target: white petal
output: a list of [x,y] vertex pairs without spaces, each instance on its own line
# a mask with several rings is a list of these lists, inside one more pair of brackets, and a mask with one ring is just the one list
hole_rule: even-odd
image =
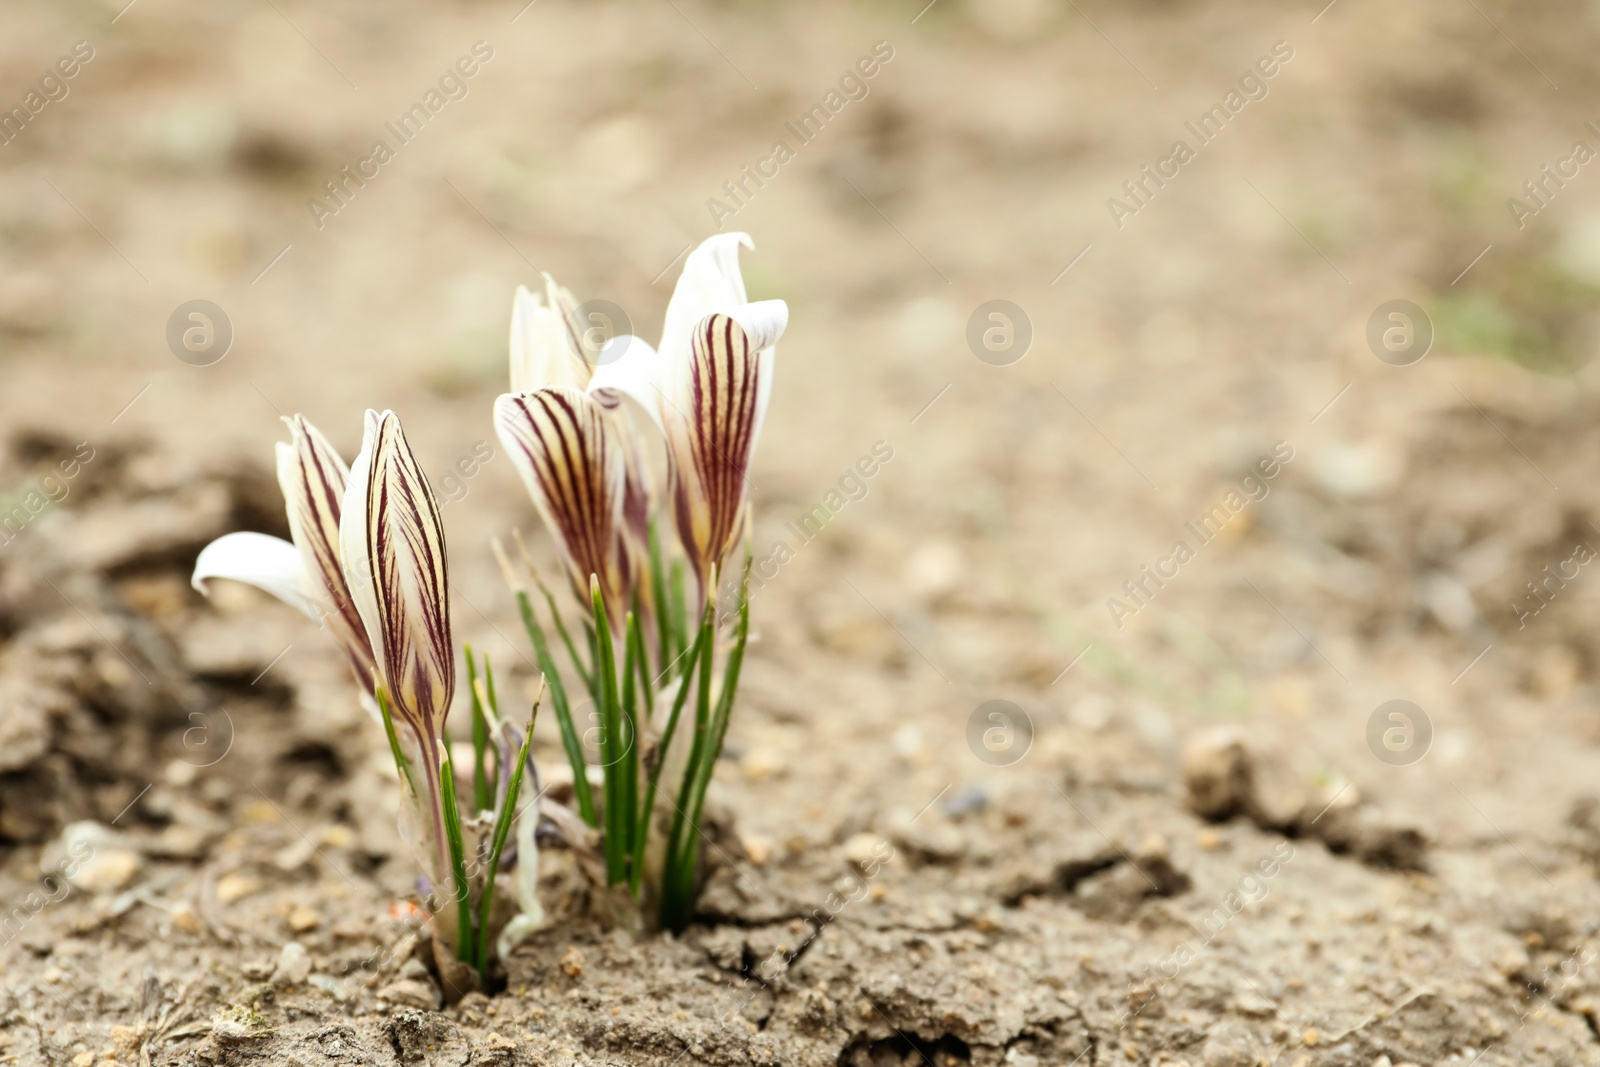
[[586,391],[606,408],[614,409],[623,396],[632,399],[658,427],[662,425],[663,383],[662,357],[649,343],[636,336],[624,335],[612,339],[602,350],[598,359],[598,365]]
[[237,532],[228,534],[212,542],[198,556],[192,578],[192,586],[202,594],[209,595],[205,582],[215,578],[231,579],[253,585],[301,611],[315,621],[322,622],[324,611],[298,549],[291,542],[264,534],[251,532]]
[[366,631],[370,645],[382,671],[382,636],[367,544],[368,493],[378,421],[378,413],[368,408],[365,414],[362,447],[352,464],[341,508],[339,531],[341,561],[352,601]]
[[580,343],[573,333],[568,319],[576,307],[573,297],[546,274],[546,291],[544,297],[519,285],[514,298],[510,344],[510,380],[513,391],[525,391],[549,385],[561,385],[583,389],[590,375],[590,367],[579,351]]
[[788,323],[788,309],[786,301],[774,299],[716,308],[712,311],[728,314],[744,329],[754,350],[762,351],[772,348],[780,338]]
[[661,350],[672,368],[687,360],[694,328],[708,315],[749,303],[737,260],[740,247],[754,249],[754,244],[748,234],[739,231],[711,236],[689,254],[666,311]]
[[781,300],[766,300],[747,304],[726,311],[744,330],[759,354],[760,371],[754,436],[759,437],[770,400],[775,368],[775,345],[787,326],[788,310],[786,302]]

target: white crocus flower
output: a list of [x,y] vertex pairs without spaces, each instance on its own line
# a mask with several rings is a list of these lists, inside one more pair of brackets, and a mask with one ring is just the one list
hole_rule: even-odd
[[641,421],[624,408],[624,393],[604,386],[596,370],[623,351],[613,347],[602,352],[595,341],[596,331],[579,320],[580,307],[572,293],[546,275],[543,296],[520,286],[514,299],[510,345],[510,392],[496,399],[495,427],[545,523],[560,543],[578,601],[587,605],[590,575],[598,575],[615,620],[620,626],[631,591],[629,577],[642,569],[648,557],[648,522],[653,506]]
[[738,263],[738,249],[755,247],[746,233],[727,233],[710,237],[689,255],[668,306],[659,351],[637,338],[616,338],[601,355],[588,389],[597,394],[616,392],[631,396],[657,421],[667,441],[673,516],[683,545],[703,589],[713,567],[720,573],[742,533],[749,467],[769,403],[775,364],[775,345],[787,324],[788,306],[781,300],[749,302]]
[[348,471],[341,457],[323,435],[300,415],[287,419],[292,441],[277,444],[277,474],[285,500],[292,542],[250,531],[228,534],[208,545],[197,558],[191,582],[200,593],[209,595],[208,580],[222,577],[255,585],[328,627],[346,656],[369,706],[374,676],[374,657],[364,624],[357,613],[339,559],[338,534]]
[[445,836],[439,748],[455,687],[455,659],[448,603],[448,569],[439,505],[393,411],[367,410],[362,448],[351,467],[339,525],[340,560],[354,606],[375,654],[375,676],[413,760],[422,767],[425,791],[422,858],[435,888],[450,868]]

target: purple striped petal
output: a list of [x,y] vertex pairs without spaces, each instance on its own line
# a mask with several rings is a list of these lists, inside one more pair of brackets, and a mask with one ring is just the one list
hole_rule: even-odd
[[285,499],[292,538],[301,555],[308,575],[322,587],[328,607],[319,621],[325,621],[344,650],[363,688],[370,691],[375,683],[373,653],[365,627],[351,597],[340,559],[339,526],[343,499],[349,475],[343,460],[323,435],[300,415],[284,420],[289,425],[292,441],[277,447],[278,477]]
[[411,722],[425,748],[441,735],[455,688],[455,660],[448,604],[446,549],[438,504],[395,415],[387,411],[377,418],[376,432],[371,436],[370,473],[366,488],[365,540],[379,640],[375,642],[380,672],[398,712]]
[[754,451],[764,367],[748,333],[728,314],[711,314],[694,329],[688,380],[687,409],[674,418],[671,439],[674,515],[683,545],[703,583],[713,564],[720,568],[740,536],[748,481],[748,467]]
[[617,439],[604,410],[589,394],[570,388],[553,387],[498,397],[495,406],[495,428],[544,521],[561,546],[579,602],[588,603],[589,576],[598,574],[608,601],[619,605],[627,572],[618,541],[627,480],[625,446]]

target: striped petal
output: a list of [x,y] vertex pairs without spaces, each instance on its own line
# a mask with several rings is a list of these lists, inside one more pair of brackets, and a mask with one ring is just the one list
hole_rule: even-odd
[[342,458],[322,434],[300,415],[284,421],[290,426],[291,442],[277,444],[278,479],[285,498],[291,534],[308,575],[321,586],[322,600],[329,606],[324,618],[345,652],[364,690],[370,692],[374,682],[374,659],[367,631],[351,597],[340,559],[339,528],[343,498],[349,475]]
[[[363,449],[351,471],[340,526],[341,551],[352,597],[373,641],[379,678],[388,689],[397,714],[409,724],[425,751],[441,735],[455,688],[455,662],[448,603],[446,549],[437,501],[404,435],[398,418],[391,412],[368,412]],[[358,588],[363,553],[369,594]]]
[[738,260],[739,250],[755,248],[747,233],[714,234],[689,254],[667,310],[660,352],[651,383],[661,408],[683,415],[692,407],[690,374],[696,332],[707,316],[720,313],[733,318],[745,332],[750,349],[759,352],[763,366],[756,408],[756,427],[759,432],[769,402],[776,345],[788,322],[787,304],[780,300],[749,302]]
[[514,298],[510,344],[510,388],[518,393],[553,384],[583,389],[589,381],[596,353],[586,351],[584,337],[573,329],[578,303],[569,291],[558,285],[550,275],[545,274],[545,291],[542,296],[519,286]]
[[569,388],[554,387],[498,397],[495,406],[495,428],[544,521],[561,546],[580,602],[587,602],[590,575],[598,575],[608,600],[620,605],[624,576],[618,541],[626,483],[626,456],[603,406],[589,394]]
[[739,537],[748,481],[748,469],[757,436],[764,372],[761,356],[748,332],[728,314],[712,314],[703,319],[693,332],[686,412],[670,420],[669,441],[672,459],[674,516],[682,543],[703,583],[713,564],[720,568]]

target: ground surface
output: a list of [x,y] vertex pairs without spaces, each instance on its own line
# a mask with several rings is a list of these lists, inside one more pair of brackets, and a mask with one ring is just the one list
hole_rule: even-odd
[[[1600,188],[1574,141],[1595,149],[1597,10],[1587,5],[939,2],[934,5],[676,3],[196,4],[11,3],[0,16],[0,105],[16,104],[81,39],[94,55],[0,154],[0,415],[6,507],[53,495],[0,550],[0,900],[0,1063],[648,1063],[1124,1065],[1586,1064],[1600,1062],[1598,601],[1586,563],[1600,543],[1600,435],[1592,308],[1600,279]],[[511,288],[548,268],[581,294],[615,300],[653,337],[683,248],[714,229],[707,205],[881,40],[894,52],[868,86],[723,224],[752,232],[751,289],[791,302],[778,386],[754,477],[760,554],[783,538],[795,551],[754,601],[759,636],[713,799],[732,827],[693,927],[682,939],[627,939],[597,926],[566,858],[552,854],[545,888],[554,923],[512,957],[508,992],[442,1010],[416,948],[382,742],[356,706],[331,646],[288,610],[236,588],[206,604],[185,583],[196,550],[223,531],[283,527],[268,468],[281,414],[301,411],[353,452],[362,407],[395,407],[435,478],[489,439]],[[535,521],[504,457],[446,487],[458,629],[525,688],[533,677],[486,539]],[[480,40],[493,50],[466,88],[319,229],[308,203]],[[219,304],[235,334],[220,363],[186,366],[167,347],[168,316],[192,298]],[[1437,337],[1419,364],[1382,363],[1366,341],[1373,310],[1402,298],[1426,309]],[[993,298],[1020,305],[1033,334],[1025,357],[1002,367],[973,357],[968,317]],[[789,531],[881,441],[893,457],[804,545]],[[1276,450],[1274,473],[1209,544],[1186,531]],[[1207,145],[1185,129],[1274,54],[1273,74]],[[53,903],[40,880],[76,843],[94,849],[87,888]],[[1198,151],[1141,204],[1121,190],[1181,138]],[[1183,539],[1195,554],[1143,604],[1123,591]],[[1404,721],[1373,713],[1396,698],[1415,704]],[[854,863],[893,853],[870,879]]]

